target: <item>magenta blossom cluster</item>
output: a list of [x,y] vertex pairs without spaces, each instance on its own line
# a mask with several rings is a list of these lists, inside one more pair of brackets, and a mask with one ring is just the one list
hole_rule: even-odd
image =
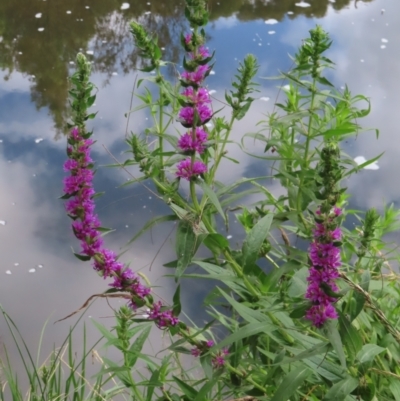
[[[134,309],[144,305],[151,289],[141,283],[139,277],[129,268],[117,260],[117,255],[112,251],[104,247],[104,243],[101,234],[101,228],[99,219],[95,212],[93,181],[94,176],[92,168],[93,166],[90,154],[90,147],[94,142],[86,136],[80,134],[79,129],[75,127],[71,132],[68,139],[69,146],[67,148],[68,159],[64,164],[64,170],[71,174],[64,179],[64,197],[68,199],[66,206],[67,213],[73,220],[72,227],[75,235],[81,242],[81,255],[77,255],[81,259],[92,260],[94,269],[105,278],[112,278],[111,287],[130,294],[131,298],[130,306]],[[165,328],[169,326],[175,326],[179,320],[159,302],[150,306],[149,318],[155,321],[156,325],[161,328]]]
[[[215,369],[225,366],[225,358],[229,353],[228,348],[224,348],[212,357],[212,364]],[[214,341],[213,340],[209,340],[205,342],[204,342],[200,345],[198,345],[194,348],[191,350],[191,354],[196,357],[200,356],[204,353],[208,351],[208,349],[215,345]]]
[[326,213],[322,213],[320,208],[317,212],[317,220],[314,232],[314,238],[309,249],[309,256],[311,263],[308,279],[308,286],[305,297],[311,301],[312,305],[306,314],[306,319],[310,320],[317,327],[322,327],[327,319],[336,319],[338,316],[334,304],[336,301],[336,297],[331,295],[339,291],[335,282],[339,275],[339,268],[341,265],[339,242],[341,238],[341,231],[337,221],[338,216],[342,213],[341,209],[336,206]]
[[191,61],[191,65],[196,67],[182,73],[182,84],[185,88],[182,93],[183,98],[182,102],[183,106],[179,112],[178,116],[181,123],[185,128],[190,128],[190,130],[181,136],[178,142],[178,146],[184,153],[192,155],[192,157],[181,161],[177,166],[177,176],[189,180],[207,171],[206,165],[202,162],[194,159],[195,152],[202,154],[205,149],[205,144],[208,138],[206,131],[201,127],[211,119],[212,115],[212,111],[210,107],[211,100],[208,91],[202,85],[204,80],[210,71],[210,67],[206,64],[210,57],[208,50],[204,45],[196,46],[193,45],[193,34],[187,34],[184,38],[185,44],[193,49],[188,54]]

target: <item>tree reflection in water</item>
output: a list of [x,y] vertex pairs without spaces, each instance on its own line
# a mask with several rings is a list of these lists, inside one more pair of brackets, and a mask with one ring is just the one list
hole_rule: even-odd
[[[72,61],[80,50],[93,50],[93,71],[103,73],[106,85],[115,71],[126,74],[140,66],[129,30],[129,21],[135,19],[144,25],[148,31],[153,32],[158,36],[161,47],[165,48],[164,59],[177,63],[180,59],[180,34],[185,27],[183,1],[145,0],[137,1],[127,9],[121,10],[122,1],[106,0],[99,1],[87,0],[71,0],[67,3],[63,0],[1,0],[0,5],[0,69],[5,71],[4,79],[9,79],[15,70],[30,78],[31,85],[31,97],[37,108],[48,107],[53,118],[56,133],[63,132],[67,114],[68,76]],[[301,15],[308,17],[323,17],[327,12],[329,7],[339,10],[354,4],[354,0],[338,0],[334,3],[324,0],[309,0],[311,6],[306,8],[295,7],[296,0],[209,0],[211,20],[234,15],[240,21],[274,18],[279,21],[287,17],[294,19]],[[35,17],[41,13],[40,19]],[[288,15],[288,10],[294,13]],[[373,0],[362,0],[368,2]]]

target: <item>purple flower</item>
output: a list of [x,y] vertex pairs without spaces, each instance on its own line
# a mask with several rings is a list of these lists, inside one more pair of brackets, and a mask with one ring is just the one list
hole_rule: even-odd
[[211,103],[211,98],[210,100],[209,92],[204,88],[200,88],[196,91],[191,87],[187,87],[182,93],[182,95],[187,97],[190,102],[194,104]]
[[196,86],[200,85],[205,78],[206,75],[210,69],[210,67],[206,65],[199,65],[196,70],[192,72],[188,71],[184,71],[182,74],[182,78],[187,82],[185,83]]
[[178,116],[181,122],[186,126],[192,126],[194,121],[194,114],[196,110],[198,117],[197,125],[202,125],[206,123],[210,120],[212,116],[212,112],[210,108],[205,104],[199,104],[198,107],[183,107],[180,111]]
[[191,132],[186,133],[183,135],[181,137],[178,141],[178,147],[182,149],[184,151],[196,151],[201,154],[204,150],[204,143],[206,142],[208,135],[204,130],[198,127],[195,132],[196,138],[194,141]]
[[189,33],[185,35],[184,39],[186,44],[189,44],[191,42],[192,38],[192,34],[190,33]]
[[178,324],[179,323],[178,319],[174,316],[173,317],[173,312],[170,310],[160,311],[164,307],[163,306],[160,301],[158,301],[153,304],[151,309],[149,313],[149,319],[150,319],[154,320],[157,326],[161,329],[166,328],[170,326],[174,326]]
[[304,298],[311,300],[312,304],[305,317],[313,323],[317,327],[322,327],[327,319],[337,319],[337,314],[334,305],[336,298],[330,293],[336,293],[339,289],[334,281],[339,277],[339,271],[338,269],[341,265],[340,250],[336,241],[340,240],[342,235],[340,227],[337,225],[336,218],[341,214],[341,210],[335,206],[333,209],[323,213],[320,208],[315,212],[319,217],[319,222],[315,224],[314,235],[314,241],[310,244],[309,253],[309,257],[311,261],[311,265],[308,278],[308,287]]
[[318,304],[313,306],[306,312],[306,319],[311,320],[314,325],[319,328],[323,326],[323,325],[327,319],[337,319],[338,317],[337,313],[334,307],[330,304]]
[[211,348],[215,344],[213,340],[208,340],[206,343],[207,347]]
[[190,158],[180,161],[177,166],[178,170],[176,174],[179,177],[189,180],[193,177],[197,176],[197,175],[205,173],[207,169],[206,165],[202,162],[196,160],[192,165],[192,160]]
[[196,53],[193,52],[188,54],[191,59],[197,59],[201,60],[210,56],[210,54],[207,48],[203,45],[200,45]]
[[191,350],[191,355],[197,357],[199,357],[201,354],[201,350],[197,347],[193,348]]

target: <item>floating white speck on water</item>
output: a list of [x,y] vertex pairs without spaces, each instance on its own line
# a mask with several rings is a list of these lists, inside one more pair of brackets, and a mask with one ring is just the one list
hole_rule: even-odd
[[380,47],[381,49],[385,49],[386,47],[386,45],[381,45]]
[[129,225],[125,225],[125,228],[129,228]]
[[143,207],[145,210],[146,206],[146,205],[144,205]]
[[259,46],[262,46],[262,43],[258,43]]
[[295,6],[305,8],[312,6],[309,3],[301,1],[300,3],[295,3]]
[[120,8],[121,10],[125,10],[130,8],[130,4],[128,3],[123,3]]
[[4,140],[0,139],[0,143],[4,142],[2,141]]
[[70,61],[69,64],[74,65],[76,63],[74,61]]
[[211,70],[210,73],[210,75],[215,75],[216,74],[214,70]]
[[6,226],[4,225],[6,225],[6,221],[4,220],[0,220],[0,225]]
[[269,25],[277,24],[278,22],[278,20],[274,19],[267,19],[266,21],[265,19],[265,24],[271,24]]
[[113,76],[117,76],[119,74],[117,72],[113,72],[112,74]]
[[272,35],[276,33],[277,32],[272,30],[267,32],[269,33],[267,34]]
[[360,62],[364,63],[365,60],[364,59],[360,59]]
[[9,270],[8,269],[5,273],[9,275],[10,275],[13,273]]
[[91,8],[89,6],[85,6],[86,10],[87,9]]
[[149,199],[152,199],[151,195],[150,197],[149,195]]
[[383,7],[381,10],[381,13],[384,13],[386,11]]
[[38,264],[37,266],[38,268],[42,268],[45,267],[41,264]]
[[87,50],[86,53],[86,54],[91,55],[95,54],[93,53],[95,52],[91,50]]
[[375,19],[373,18],[370,20],[373,22],[375,22]]
[[287,13],[288,15],[292,15],[295,13],[292,11],[288,11]]
[[36,15],[35,13],[35,18],[41,18],[42,17],[42,13],[37,13]]
[[[358,164],[356,165],[360,165],[366,162],[367,161],[364,156],[358,156],[354,158],[354,161]],[[372,170],[378,170],[379,168],[379,167],[377,163],[378,162],[374,162],[370,164],[362,168]]]
[[270,98],[268,97],[260,97],[260,99],[258,100],[265,101],[266,102],[270,100]]
[[38,28],[39,33],[40,32],[44,31],[44,27],[39,27],[41,28]]
[[151,11],[148,11],[144,12],[144,15],[148,15],[151,14]]
[[384,38],[382,38],[381,41],[383,43],[388,43],[388,39]]
[[71,14],[71,11],[69,10],[65,12],[68,14]]
[[230,239],[232,238],[232,235],[229,235],[225,238]]
[[217,91],[213,89],[211,90],[210,90],[207,92],[211,95],[216,93]]
[[43,141],[45,139],[41,138],[37,138],[36,140],[35,138],[35,143],[37,143],[37,144]]
[[27,272],[32,273],[36,272],[36,269],[34,268],[30,268],[32,269],[28,269],[30,270]]

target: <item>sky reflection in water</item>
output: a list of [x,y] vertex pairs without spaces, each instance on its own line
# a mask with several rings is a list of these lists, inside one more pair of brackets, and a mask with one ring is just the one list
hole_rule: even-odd
[[[15,320],[30,345],[36,344],[43,322],[52,314],[51,321],[61,318],[80,306],[91,294],[104,292],[107,285],[90,267],[74,258],[69,247],[78,248],[60,200],[66,144],[62,135],[66,115],[67,78],[74,66],[73,61],[78,51],[84,51],[94,62],[93,80],[99,89],[94,110],[100,111],[93,124],[97,141],[94,154],[99,166],[114,163],[109,153],[122,160],[126,127],[125,113],[129,108],[135,75],[133,68],[139,65],[128,30],[128,21],[135,17],[152,29],[157,29],[168,60],[180,60],[179,35],[184,26],[180,2],[144,1],[121,3],[115,8],[115,1],[41,1],[3,0],[0,5],[0,62],[0,184],[2,195],[0,201],[0,302]],[[379,170],[361,172],[348,183],[356,207],[378,206],[400,200],[395,176],[400,167],[397,115],[399,106],[400,38],[400,3],[394,0],[357,1],[313,1],[303,2],[291,0],[271,2],[236,0],[210,1],[211,21],[208,29],[210,50],[216,49],[215,73],[206,80],[215,100],[214,107],[219,108],[239,62],[250,51],[259,57],[261,77],[273,76],[291,66],[288,54],[293,54],[310,29],[318,23],[329,32],[334,42],[329,57],[337,64],[330,77],[339,87],[348,84],[353,94],[360,93],[372,98],[372,112],[362,125],[380,128],[380,140],[376,140],[372,131],[348,143],[347,151],[353,157],[361,156],[371,158],[384,151],[386,155],[378,162]],[[151,192],[140,186],[115,189],[129,178],[126,172],[100,167],[96,176],[96,190],[107,192],[98,202],[98,211],[104,225],[118,230],[107,238],[108,246],[116,251],[135,234],[149,218],[166,210]],[[170,282],[159,277],[169,272],[160,265],[174,259],[172,239],[166,241],[162,255],[153,261],[154,255],[173,227],[166,225],[148,234],[122,257],[136,270],[141,269],[155,286]],[[278,93],[279,82],[261,80],[260,94],[250,114],[236,126],[234,137],[237,141],[271,110]],[[267,175],[271,172],[264,163],[243,155],[238,147],[231,146],[228,156],[241,159],[241,165],[222,164],[221,176],[227,181],[252,174]],[[112,315],[105,302],[99,300],[88,314],[98,318]],[[70,322],[63,322],[51,327],[48,334],[51,341],[59,341]],[[139,133],[148,123],[144,114],[133,114],[129,128]],[[186,305],[194,305],[196,298],[192,287]],[[169,300],[170,295],[167,288],[154,291]],[[7,338],[6,332],[0,326],[0,337]],[[233,239],[238,231],[232,228]],[[198,294],[203,291],[199,283]]]

